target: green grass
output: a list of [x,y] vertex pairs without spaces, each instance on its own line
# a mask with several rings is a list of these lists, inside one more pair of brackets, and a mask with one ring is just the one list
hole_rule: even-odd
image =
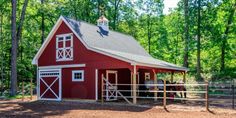
[[[4,96],[8,99],[21,99],[22,97],[22,95],[17,95],[13,96],[7,95],[8,96]],[[26,98],[30,97],[30,95],[24,95],[24,98]]]

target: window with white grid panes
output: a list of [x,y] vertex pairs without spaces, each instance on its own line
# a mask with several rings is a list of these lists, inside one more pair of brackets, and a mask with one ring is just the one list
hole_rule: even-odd
[[84,81],[84,70],[74,70],[76,71],[72,71],[72,81]]
[[73,35],[71,34],[64,34],[60,35],[57,35],[56,38],[56,61],[62,61],[73,60]]

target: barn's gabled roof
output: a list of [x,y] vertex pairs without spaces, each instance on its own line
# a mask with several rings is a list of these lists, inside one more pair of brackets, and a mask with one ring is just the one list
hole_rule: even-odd
[[116,51],[123,52],[140,55],[145,56],[150,56],[138,43],[134,38],[128,35],[127,35],[113,31],[110,30],[108,34],[109,35],[103,35],[100,31],[99,27],[95,25],[91,24],[81,21],[76,21],[72,19],[66,18],[65,18],[66,20],[69,24],[76,32],[85,43],[90,47],[94,47],[99,48],[112,50]]
[[[187,70],[186,68],[177,66],[177,65],[156,59],[149,55],[139,43],[131,36],[113,31],[109,31],[109,35],[103,35],[100,31],[99,27],[95,25],[87,23],[82,21],[78,21],[64,17],[60,17],[60,18],[57,23],[60,22],[60,19],[66,23],[73,32],[81,41],[85,46],[87,48],[90,50],[122,60],[136,65],[142,65],[152,67],[167,69],[184,71],[188,71]],[[37,60],[48,43],[50,39],[50,36],[48,36],[48,37],[39,51],[32,62],[33,64],[37,64]],[[49,35],[53,34],[52,30]],[[56,26],[56,24],[53,29],[54,31]]]

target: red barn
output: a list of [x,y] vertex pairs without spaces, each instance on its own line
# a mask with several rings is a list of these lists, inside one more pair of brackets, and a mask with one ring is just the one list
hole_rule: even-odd
[[[110,83],[119,84],[143,83],[145,78],[155,79],[156,78],[155,74],[163,72],[186,72],[186,68],[180,67],[170,63],[156,59],[149,55],[132,36],[113,31],[109,31],[108,26],[108,20],[102,16],[98,21],[98,26],[81,21],[77,21],[61,16],[58,20],[34,58],[32,63],[37,66],[37,95],[39,100],[60,100],[69,98],[70,99],[84,99],[97,100],[101,98],[101,89],[102,75],[104,75]],[[125,89],[132,89],[131,86]]]

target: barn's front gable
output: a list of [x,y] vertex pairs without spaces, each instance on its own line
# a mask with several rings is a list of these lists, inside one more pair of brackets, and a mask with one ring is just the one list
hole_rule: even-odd
[[[39,77],[39,82],[37,83],[41,83],[40,88],[39,94],[39,98],[54,98],[57,96],[56,98],[71,98],[92,99],[96,99],[95,74],[96,69],[108,69],[129,68],[131,67],[129,63],[95,52],[88,49],[87,48],[70,28],[63,20],[61,23],[60,21],[56,30],[51,38],[46,40],[47,44],[43,50],[38,58],[37,63],[39,70],[39,76],[40,76],[40,72],[49,73],[55,73],[51,70],[57,70],[58,76],[53,77],[49,77],[41,75],[42,77]],[[58,48],[67,48],[71,50],[68,53],[68,59],[62,60],[58,60],[58,56],[63,55],[58,53]],[[83,71],[84,77],[84,81],[73,81],[73,72],[77,71]],[[58,42],[58,38],[61,36],[70,36],[70,40]],[[51,85],[53,90],[45,90]],[[53,80],[56,80],[54,85],[52,84]],[[64,50],[65,53],[68,50]],[[41,82],[40,78],[43,80]],[[48,86],[44,84],[48,84]],[[61,83],[61,87],[59,86]]]

